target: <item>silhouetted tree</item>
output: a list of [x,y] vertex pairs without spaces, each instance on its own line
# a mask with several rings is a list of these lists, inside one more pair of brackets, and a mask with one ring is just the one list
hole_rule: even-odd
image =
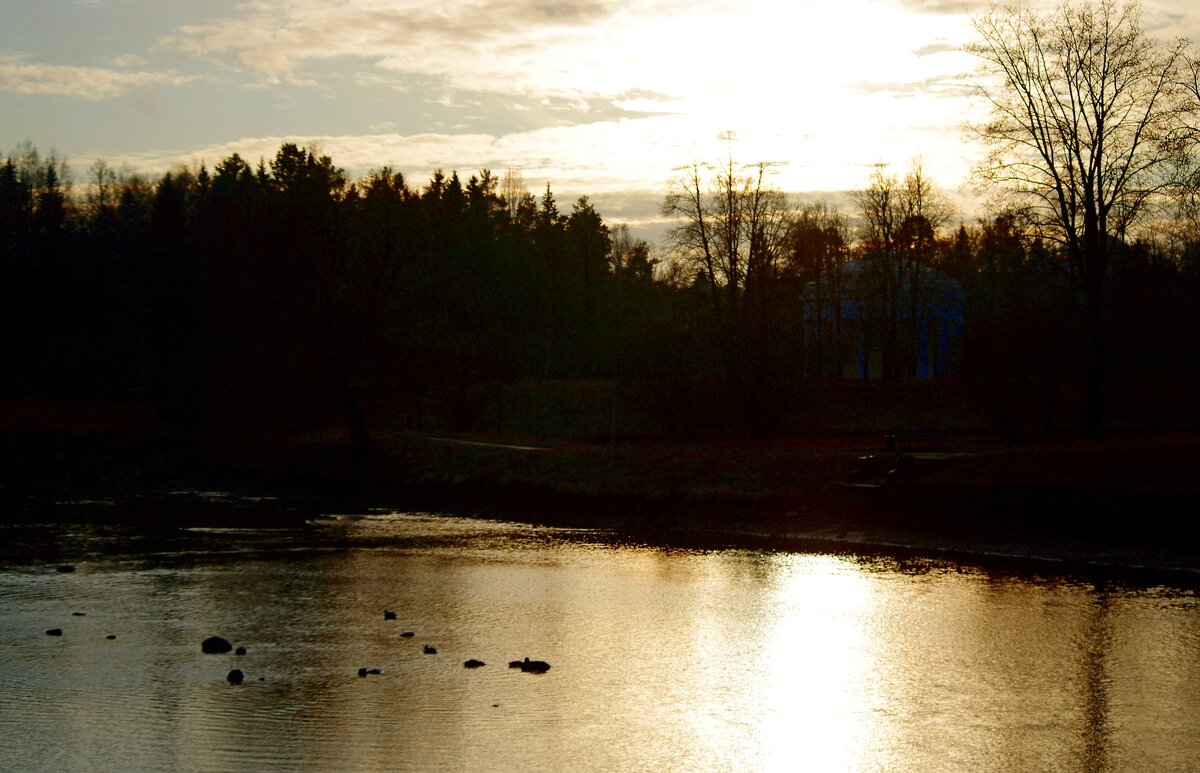
[[878,340],[882,355],[882,376],[888,380],[916,375],[919,348],[922,295],[921,276],[934,263],[939,229],[949,217],[950,206],[945,196],[924,172],[921,162],[916,160],[902,180],[883,171],[882,165],[877,166],[866,188],[852,193],[863,221],[860,246],[867,271],[860,272],[861,290],[867,313],[867,334]]
[[611,247],[609,232],[600,215],[584,196],[575,203],[564,225],[566,248],[572,259],[571,273],[574,281],[570,282],[574,302],[571,322],[576,331],[576,347],[579,357],[578,371],[582,375],[594,377],[602,370],[600,337],[602,329],[601,315],[609,278],[608,270]]
[[272,160],[265,188],[266,222],[270,237],[264,242],[262,281],[256,288],[264,300],[292,325],[326,372],[326,380],[340,404],[355,459],[362,459],[368,451],[369,435],[360,400],[356,392],[356,368],[361,350],[364,315],[374,310],[362,307],[362,294],[374,279],[354,270],[348,243],[347,217],[343,203],[347,195],[347,182],[343,171],[333,165],[331,158],[285,143]]
[[1065,378],[1076,370],[1082,324],[1065,278],[1053,271],[1045,257],[1043,246],[1024,231],[1017,216],[1007,212],[983,223],[977,232],[975,270],[964,278],[967,300],[964,352],[964,375],[992,421],[993,427],[1003,438],[1018,439],[1027,436],[1034,415],[1043,435],[1056,433],[1060,388]]
[[849,258],[849,233],[846,218],[840,211],[823,202],[802,207],[790,228],[784,275],[791,288],[788,294],[808,306],[805,317],[812,330],[810,345],[806,351],[809,375],[818,378],[840,378],[843,355],[843,302],[848,297],[844,267]]
[[904,274],[897,246],[897,233],[904,216],[901,201],[899,182],[895,176],[886,174],[881,164],[875,168],[866,188],[853,192],[852,197],[858,208],[862,223],[859,245],[865,269],[858,276],[860,287],[856,290],[861,299],[862,335],[868,339],[877,341],[882,354],[882,376],[887,379],[899,378],[899,325],[901,306],[901,294]]
[[795,390],[798,330],[785,330],[786,312],[795,312],[796,299],[782,297],[781,262],[793,211],[789,199],[771,183],[771,167],[762,163],[743,169],[730,155],[718,164],[691,163],[672,181],[661,210],[677,222],[670,235],[676,255],[708,290],[712,315],[711,347],[720,354],[725,392],[722,411],[730,427],[757,435],[775,430]]
[[0,394],[15,395],[21,391],[29,375],[20,371],[27,369],[30,343],[29,322],[26,316],[27,290],[31,277],[31,241],[33,205],[32,191],[27,181],[21,176],[15,160],[10,154],[0,168],[0,321],[4,332],[0,339]]
[[1011,207],[1025,209],[1038,234],[1056,247],[1064,271],[1081,296],[1088,318],[1087,385],[1080,429],[1089,435],[1100,431],[1104,419],[1107,362],[1105,302],[1110,283],[1113,248],[1175,181],[1182,149],[1181,117],[1189,107],[1176,86],[1180,81],[1186,43],[1160,44],[1144,33],[1137,4],[1100,0],[1096,2],[1066,2],[1050,13],[1015,7],[1000,7],[973,20],[980,40],[968,49],[981,60],[984,80],[979,91],[992,107],[993,119],[977,129],[990,152],[978,171],[982,180],[1009,197]]

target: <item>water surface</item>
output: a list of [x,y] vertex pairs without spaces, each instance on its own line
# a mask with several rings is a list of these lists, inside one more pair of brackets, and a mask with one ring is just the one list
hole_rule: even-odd
[[[65,519],[0,527],[0,767],[13,770],[689,770],[1194,770],[1200,767],[1200,613],[1193,588],[970,566],[944,560],[727,549],[683,549],[631,544],[607,534],[422,514],[375,513],[317,518],[283,527],[78,525]],[[245,656],[201,654],[200,641],[216,633],[248,648]],[[505,664],[526,656],[552,663],[545,675],[523,674]],[[239,687],[224,678],[236,666],[248,676]],[[378,667],[383,674],[359,678],[359,667]],[[475,671],[461,666],[470,657],[488,663]],[[78,566],[72,575],[54,571],[64,561]]]

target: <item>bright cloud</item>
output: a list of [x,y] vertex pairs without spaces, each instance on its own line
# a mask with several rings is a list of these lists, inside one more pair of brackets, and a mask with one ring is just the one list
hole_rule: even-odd
[[74,97],[95,101],[110,99],[120,96],[132,90],[163,85],[178,86],[194,80],[194,76],[186,76],[174,73],[150,72],[132,72],[96,67],[64,65],[36,64],[10,61],[0,61],[0,90],[21,94],[42,94]]
[[[507,93],[562,98],[623,95],[634,90],[685,99],[785,100],[818,73],[834,83],[841,78],[857,79],[877,71],[884,55],[907,52],[914,41],[964,29],[961,20],[919,18],[883,3],[869,3],[870,17],[864,18],[862,4],[760,0],[732,5],[632,0],[602,4],[587,2],[530,3],[517,0],[449,0],[436,4],[410,0],[348,0],[336,4],[318,0],[264,0],[240,6],[240,14],[203,24],[186,25],[160,43],[164,47],[224,62],[235,61],[267,82],[311,82],[320,63],[337,59],[355,60],[378,75],[435,77],[450,91]],[[896,77],[894,61],[887,65],[888,77]]]
[[[602,157],[606,168],[646,180],[650,170],[712,151],[717,133],[734,128],[743,138],[740,151],[748,157],[789,159],[788,182],[803,186],[804,168],[814,184],[849,184],[845,166],[852,161],[877,160],[891,140],[921,135],[905,155],[931,154],[946,136],[924,136],[918,126],[959,126],[966,115],[965,95],[950,80],[970,64],[959,49],[968,36],[964,16],[916,14],[886,2],[834,4],[813,0],[755,0],[739,4],[631,0],[530,3],[517,0],[449,0],[436,4],[413,0],[349,0],[334,4],[319,0],[262,0],[240,6],[235,16],[183,27],[159,45],[197,57],[233,61],[267,83],[315,83],[324,62],[349,62],[358,83],[387,83],[403,91],[415,76],[432,80],[436,93],[427,100],[445,107],[476,107],[479,94],[507,94],[516,102],[560,114],[559,123],[598,125],[556,133],[570,139],[548,145],[545,133],[524,133],[504,140],[516,148],[534,136],[533,151],[559,150],[561,165],[584,170]],[[644,115],[637,121],[597,121],[598,110]],[[471,135],[457,135],[458,157],[477,157]],[[508,155],[508,162],[524,168],[541,168],[539,156]],[[825,159],[837,151],[843,173],[834,175]],[[862,87],[883,81],[888,88]],[[614,145],[593,142],[598,135]]]

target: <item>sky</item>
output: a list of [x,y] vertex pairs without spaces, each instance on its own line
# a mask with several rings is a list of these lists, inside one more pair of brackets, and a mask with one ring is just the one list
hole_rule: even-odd
[[[236,151],[252,162],[271,157],[284,141],[317,146],[354,178],[387,165],[422,186],[436,169],[457,170],[464,179],[481,169],[518,169],[535,195],[549,182],[562,210],[586,194],[607,221],[653,232],[670,179],[683,164],[723,157],[733,131],[732,153],[741,162],[771,162],[781,188],[797,192],[833,192],[862,188],[876,163],[901,176],[916,157],[947,192],[964,191],[979,151],[965,125],[986,115],[970,88],[975,61],[960,48],[973,38],[970,17],[987,9],[980,0],[543,0],[0,0],[0,155],[26,140],[67,158],[80,185],[95,159],[154,175],[180,163],[212,165]],[[1189,9],[1194,0],[1153,0],[1143,3],[1145,27],[1154,34],[1200,38],[1200,12]]]

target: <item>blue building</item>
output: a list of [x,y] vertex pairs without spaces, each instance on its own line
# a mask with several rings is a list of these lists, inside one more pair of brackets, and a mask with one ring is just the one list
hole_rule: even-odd
[[842,264],[836,273],[806,285],[803,293],[805,339],[809,378],[873,379],[884,377],[890,360],[895,373],[904,378],[930,378],[951,375],[960,364],[966,295],[960,283],[942,271],[920,266],[914,278],[909,271],[899,276],[882,272],[879,265],[868,258]]

